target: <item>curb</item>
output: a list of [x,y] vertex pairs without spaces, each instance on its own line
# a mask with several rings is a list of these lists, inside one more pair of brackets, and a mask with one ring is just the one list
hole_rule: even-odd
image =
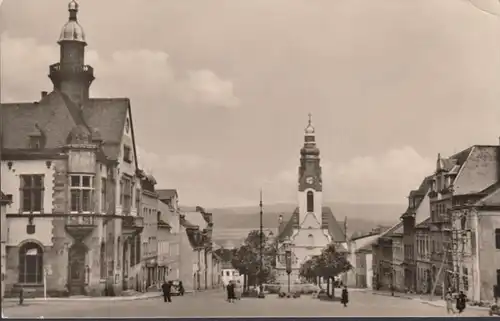
[[[371,292],[371,294],[376,295],[391,297],[409,300],[414,300],[419,302],[419,303],[435,307],[445,308],[445,305],[444,305],[431,301],[424,300],[420,298],[415,297],[411,297],[399,295],[394,294],[396,295],[393,296],[389,293],[383,293]],[[468,305],[467,308],[468,309],[483,311],[486,311],[490,309],[488,307],[484,307],[472,306]],[[370,291],[366,291],[365,293],[370,293]]]
[[[99,297],[93,298],[89,297],[79,298],[46,298],[48,299],[41,298],[25,299],[24,301],[27,305],[31,303],[55,303],[60,302],[58,303],[65,302],[103,302],[124,301],[128,301],[143,300],[162,296],[162,293],[151,295],[136,296],[124,297],[111,297],[97,298]],[[13,300],[5,300],[3,304],[5,306],[6,303],[13,303],[13,306],[18,306],[18,298]]]

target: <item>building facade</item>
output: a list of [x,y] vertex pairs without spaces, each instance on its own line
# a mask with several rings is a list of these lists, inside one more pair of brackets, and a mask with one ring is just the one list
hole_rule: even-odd
[[415,257],[416,267],[416,280],[415,289],[417,293],[424,294],[430,294],[433,286],[432,273],[432,264],[430,254],[431,235],[430,234],[430,217],[415,226],[415,235],[416,253]]
[[391,239],[392,253],[393,281],[394,290],[397,291],[404,292],[407,290],[405,286],[404,277],[404,253],[403,230],[403,225],[401,224],[395,231],[388,235]]
[[4,193],[12,195],[12,205],[6,210],[7,222],[5,284],[6,295],[16,295],[20,288],[29,288],[39,295],[43,295],[44,282],[49,296],[84,294],[93,295],[119,294],[127,284],[129,249],[130,237],[142,232],[143,224],[133,200],[140,184],[136,174],[137,161],[130,100],[121,98],[99,99],[89,97],[89,88],[94,78],[94,69],[84,63],[86,41],[84,32],[77,20],[78,4],[72,0],[69,5],[69,19],[62,29],[58,43],[60,47],[60,61],[49,67],[49,77],[54,85],[51,93],[42,92],[40,101],[33,103],[21,103],[3,104],[2,127],[3,142],[1,167]]
[[402,214],[401,219],[403,222],[403,234],[404,260],[403,264],[404,268],[404,279],[405,289],[415,292],[418,288],[417,283],[417,261],[416,226],[430,217],[430,205],[428,193],[429,191],[431,177],[427,177],[422,182],[418,189],[413,190],[409,193],[407,210]]
[[330,208],[323,206],[323,192],[322,170],[320,164],[319,150],[316,144],[315,131],[309,114],[309,123],[305,130],[304,145],[300,152],[301,156],[298,172],[298,205],[288,222],[280,222],[278,234],[279,247],[276,266],[278,282],[286,283],[288,278],[286,272],[284,246],[284,242],[291,242],[292,254],[292,272],[291,277],[294,281],[299,279],[299,271],[301,264],[313,256],[318,255],[329,243],[335,243],[347,253],[347,249],[342,246],[346,239],[343,228],[337,221]]
[[1,254],[1,300],[3,301],[5,290],[5,281],[4,283],[6,272],[6,254],[7,232],[7,217],[6,219],[7,206],[9,206],[11,202],[11,196],[7,196],[0,191],[0,217],[1,229],[0,242],[1,250],[0,248]]
[[456,208],[478,201],[483,196],[486,189],[498,182],[499,157],[498,146],[484,145],[475,145],[448,158],[443,158],[439,153],[436,165],[436,171],[432,177],[429,195],[430,199],[431,218],[430,222],[432,274],[432,280],[436,282],[435,293],[442,295],[447,288],[457,288],[455,282],[457,278],[454,273],[453,254],[456,250],[456,246],[453,242],[452,214]]

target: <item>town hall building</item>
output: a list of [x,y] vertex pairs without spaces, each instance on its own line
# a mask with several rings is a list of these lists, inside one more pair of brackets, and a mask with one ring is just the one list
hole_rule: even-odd
[[2,191],[12,200],[6,209],[5,236],[6,257],[5,277],[2,281],[6,296],[17,296],[21,288],[38,296],[43,295],[45,287],[48,296],[87,295],[117,295],[124,289],[129,288],[129,270],[134,268],[132,240],[143,228],[143,218],[138,215],[141,202],[141,177],[138,173],[138,167],[130,101],[126,98],[89,98],[89,90],[94,77],[94,69],[84,63],[86,42],[84,31],[77,19],[79,5],[74,0],[69,3],[69,19],[62,29],[58,42],[60,49],[60,61],[49,66],[49,76],[54,88],[50,93],[43,92],[37,102],[2,104],[1,168],[2,176]]
[[309,123],[305,129],[304,144],[301,150],[300,165],[298,171],[298,206],[294,211],[289,221],[285,223],[280,216],[278,239],[280,243],[277,264],[278,280],[282,283],[286,283],[288,278],[286,273],[285,252],[287,247],[292,251],[292,269],[291,278],[292,282],[299,279],[300,265],[315,255],[320,255],[322,250],[328,245],[333,243],[339,246],[346,240],[345,232],[337,221],[330,207],[323,206],[323,189],[322,170],[320,164],[320,151],[316,144],[315,129],[312,124],[309,113]]

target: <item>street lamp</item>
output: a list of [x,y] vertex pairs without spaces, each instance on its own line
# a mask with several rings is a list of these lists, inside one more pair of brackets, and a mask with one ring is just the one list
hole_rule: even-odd
[[258,276],[259,286],[259,295],[258,293],[259,298],[264,298],[263,283],[262,277],[263,269],[263,211],[262,192],[262,188],[260,191],[260,200],[259,204],[260,208],[260,215],[259,213],[260,224],[259,243],[260,267]]
[[289,241],[288,240],[285,244],[285,258],[286,268],[286,272],[288,276],[288,293],[290,293],[290,277],[292,270],[292,261],[291,242]]

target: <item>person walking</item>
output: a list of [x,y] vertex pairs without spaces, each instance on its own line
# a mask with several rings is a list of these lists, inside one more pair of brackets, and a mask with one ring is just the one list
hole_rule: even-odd
[[445,296],[446,308],[447,314],[451,314],[455,315],[456,312],[453,306],[453,302],[454,300],[452,291],[449,289],[446,294]]
[[166,281],[165,280],[162,286],[163,296],[164,298],[164,302],[172,302],[171,299],[171,289],[172,285],[171,281],[168,282]]
[[345,308],[347,305],[349,301],[348,295],[348,291],[347,286],[344,286],[344,287],[341,294],[341,302]]
[[183,296],[185,292],[185,289],[184,289],[182,281],[179,281],[178,286],[178,288],[180,296]]
[[467,298],[463,291],[460,291],[460,293],[458,295],[456,303],[456,307],[458,311],[459,315],[460,314],[465,310],[466,306],[466,302]]

